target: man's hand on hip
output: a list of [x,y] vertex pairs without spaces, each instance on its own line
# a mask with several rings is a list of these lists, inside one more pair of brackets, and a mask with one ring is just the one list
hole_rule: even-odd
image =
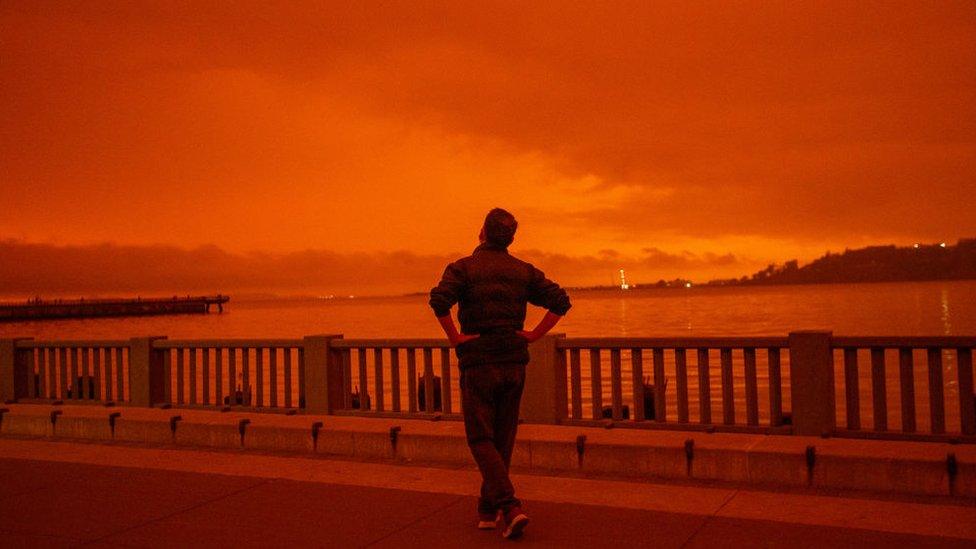
[[477,334],[473,335],[459,333],[448,339],[454,347],[471,340],[476,339],[481,336]]

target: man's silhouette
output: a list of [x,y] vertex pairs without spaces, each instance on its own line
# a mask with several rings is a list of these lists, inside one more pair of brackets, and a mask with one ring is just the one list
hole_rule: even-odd
[[[499,516],[504,520],[506,538],[519,536],[528,521],[507,474],[517,431],[520,399],[524,384],[529,344],[546,334],[570,308],[570,301],[565,291],[532,265],[508,254],[507,249],[513,240],[517,225],[515,218],[506,210],[495,208],[488,213],[479,236],[480,244],[472,254],[448,265],[439,284],[431,290],[429,302],[448,338],[455,347],[459,363],[462,406],[467,441],[483,478],[478,506],[479,528],[494,529]],[[532,331],[523,331],[527,302],[545,308],[549,311]],[[460,334],[450,314],[450,309],[457,302]]]

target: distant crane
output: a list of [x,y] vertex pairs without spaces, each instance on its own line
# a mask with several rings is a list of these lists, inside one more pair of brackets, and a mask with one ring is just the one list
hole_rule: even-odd
[[626,281],[624,269],[620,269],[619,272],[621,284],[620,283],[620,288],[623,290],[627,290],[631,287],[630,286]]

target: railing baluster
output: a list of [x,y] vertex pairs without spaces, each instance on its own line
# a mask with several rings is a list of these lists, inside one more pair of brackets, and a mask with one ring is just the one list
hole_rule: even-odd
[[[228,388],[229,404],[234,405],[238,404],[237,399],[237,363],[236,359],[237,355],[237,348],[228,348]],[[243,399],[243,390],[242,392],[242,401]]]
[[431,348],[423,348],[424,390],[424,411],[430,413],[435,412],[434,385],[433,360],[433,353]]
[[72,380],[75,384],[75,389],[74,393],[75,400],[80,400],[84,398],[88,390],[88,348],[81,349],[80,347],[75,349],[75,374]]
[[393,346],[390,350],[390,362],[391,396],[391,407],[394,412],[401,412],[401,399],[399,355],[400,353],[399,348]]
[[112,352],[112,348],[103,348],[103,372],[102,384],[103,386],[102,393],[104,401],[112,401],[112,393],[111,389],[112,381],[111,358]]
[[621,355],[619,349],[611,349],[610,353],[611,357],[611,374],[610,378],[611,384],[611,411],[613,420],[618,421],[622,419],[622,392]]
[[172,397],[172,349],[165,349],[162,351],[163,361],[163,378],[164,402],[170,404],[173,402]]
[[374,375],[375,391],[374,408],[377,412],[381,412],[385,411],[385,406],[383,360],[383,350],[381,347],[373,348],[374,364]]
[[58,398],[62,400],[67,400],[68,358],[68,349],[62,346],[59,350],[59,361],[58,365],[59,369],[59,391]]
[[689,420],[689,408],[688,389],[687,366],[686,349],[682,348],[675,348],[675,360],[676,392],[678,423],[687,423]]
[[269,407],[278,407],[278,356],[278,349],[274,347],[268,348],[269,354]]
[[224,352],[224,348],[219,346],[216,350],[215,383],[215,400],[214,404],[221,407],[224,403],[223,374]]
[[353,408],[352,391],[352,365],[351,363],[352,349],[342,349],[341,351],[343,374],[343,382],[344,404],[345,409],[349,410]]
[[929,386],[930,414],[930,420],[931,430],[933,434],[941,434],[945,433],[945,419],[944,386],[942,366],[942,347],[927,349],[927,362]]
[[726,348],[720,349],[720,363],[722,387],[723,423],[727,425],[731,425],[735,424],[734,394],[733,385],[732,349]]
[[758,415],[758,384],[756,364],[756,350],[752,347],[748,347],[743,350],[746,402],[747,424],[751,426],[756,426],[759,424]]
[[654,404],[655,408],[654,413],[655,420],[659,422],[667,422],[667,399],[666,395],[667,379],[665,374],[664,357],[664,348],[656,348],[652,350],[654,390]]
[[39,369],[40,357],[40,349],[30,349],[31,357],[29,361],[28,375],[27,394],[28,398],[36,398],[37,393],[36,386],[36,373]]
[[446,347],[441,349],[441,363],[442,369],[441,384],[442,406],[442,411],[446,414],[452,413],[451,374],[450,361],[451,349]]
[[596,348],[590,348],[590,355],[591,389],[592,409],[592,415],[593,419],[602,419],[602,370],[600,360],[600,349]]
[[874,426],[875,431],[887,431],[887,409],[884,348],[871,348],[872,386],[872,391]]
[[265,349],[262,347],[257,347],[255,350],[255,392],[254,405],[258,407],[263,407],[265,402],[264,397],[264,353]]
[[413,348],[406,348],[407,364],[407,376],[408,398],[408,413],[417,413],[417,388],[416,365],[416,350]]
[[908,433],[913,433],[916,429],[915,404],[913,350],[910,348],[899,348],[899,371],[902,424],[902,431]]
[[770,422],[771,426],[779,426],[783,424],[782,403],[782,388],[781,371],[780,348],[770,347],[767,351],[767,358],[769,389],[770,411]]
[[197,357],[198,349],[192,347],[189,351],[189,370],[188,374],[189,378],[189,403],[194,405],[198,403],[197,388]]
[[102,365],[104,362],[102,359],[102,349],[99,347],[92,347],[92,383],[94,384],[95,394],[95,400],[104,401],[106,400],[102,385]]
[[115,351],[116,383],[116,402],[125,402],[125,381],[126,371],[125,364],[128,359],[128,352],[126,348],[118,347]]
[[369,409],[368,385],[366,348],[360,348],[357,350],[358,362],[358,366],[359,382],[358,386],[359,398],[359,410],[365,410]]
[[185,374],[184,369],[185,353],[185,349],[176,349],[176,400],[178,404],[186,404],[185,391]]
[[210,396],[211,375],[210,371],[211,363],[210,359],[211,355],[209,346],[202,349],[202,361],[200,369],[202,376],[202,397],[199,402],[204,405],[207,405],[211,403]]
[[572,417],[575,419],[582,419],[582,390],[580,360],[580,349],[574,348],[570,350],[570,369]]
[[709,367],[709,349],[700,347],[697,351],[698,362],[699,400],[699,406],[700,424],[711,424],[710,376]]
[[846,409],[846,418],[847,428],[851,430],[860,430],[859,380],[857,348],[844,348],[844,358]]
[[969,348],[957,348],[958,381],[961,428],[962,434],[969,435],[976,434],[976,403],[974,403],[974,388],[972,358],[972,350]]
[[56,350],[49,348],[44,348],[44,357],[47,379],[47,383],[45,397],[51,399],[55,399],[57,394],[56,373]]
[[[645,396],[645,389],[643,379],[643,374],[642,349],[633,347],[630,351],[631,360],[632,398],[633,405],[632,416],[633,421],[642,421],[646,419],[647,413],[644,406]],[[660,420],[658,417],[654,419]]]
[[298,407],[302,408],[306,408],[307,396],[306,398],[305,364],[304,347],[297,347],[298,360],[297,367],[298,389]]
[[283,348],[284,370],[284,399],[283,403],[286,408],[293,408],[293,392],[292,387],[293,383],[292,360],[292,348],[288,347]]
[[241,360],[242,392],[242,404],[246,406],[251,406],[254,399],[250,377],[250,353],[251,349],[247,347],[242,347]]
[[95,366],[95,359],[94,355],[98,350],[91,348],[84,348],[82,367],[83,389],[80,393],[86,399],[90,400],[94,399],[93,373],[92,371]]

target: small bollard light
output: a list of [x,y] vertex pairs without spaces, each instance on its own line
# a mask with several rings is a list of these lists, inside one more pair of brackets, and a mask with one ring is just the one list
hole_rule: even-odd
[[581,468],[582,467],[583,457],[585,450],[585,444],[587,439],[586,435],[578,435],[576,438],[576,448],[578,463],[578,467]]
[[112,436],[114,439],[115,427],[116,419],[121,416],[121,412],[113,412],[108,415],[108,420]]
[[240,437],[240,443],[243,448],[244,445],[244,439],[247,425],[251,423],[250,419],[245,418],[240,420],[238,426]]
[[391,426],[389,433],[391,444],[391,454],[393,458],[396,458],[397,451],[397,447],[398,435],[402,430],[401,426]]
[[955,482],[958,472],[958,464],[956,456],[954,452],[948,452],[946,458],[946,468],[948,479],[949,495],[955,495]]
[[313,449],[317,451],[317,443],[319,435],[319,431],[324,427],[323,422],[317,421],[311,424],[311,434],[313,442]]
[[816,453],[815,446],[810,445],[805,448],[805,459],[807,468],[808,478],[808,485],[812,484],[813,478],[813,470],[815,465],[816,459]]
[[58,416],[63,414],[63,410],[53,410],[50,414],[50,420],[52,425],[56,425],[57,418]]

